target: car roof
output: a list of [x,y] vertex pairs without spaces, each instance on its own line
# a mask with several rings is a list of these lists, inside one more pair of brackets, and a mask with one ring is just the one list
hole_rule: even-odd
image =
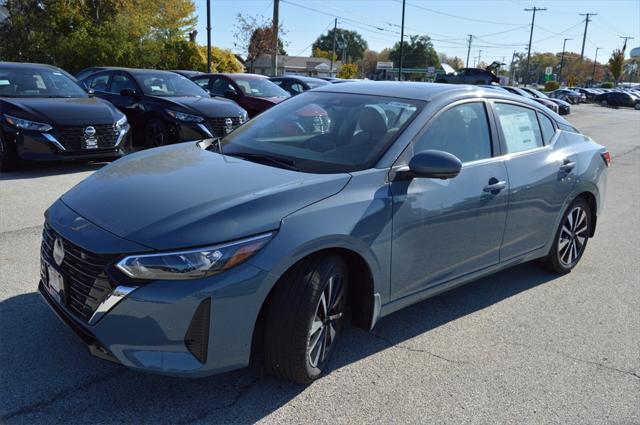
[[252,79],[268,79],[269,77],[264,75],[247,73],[210,73],[206,74],[199,74],[198,77],[211,76],[224,76],[229,78],[234,79],[234,78],[247,80]]
[[0,67],[5,68],[21,69],[38,68],[44,68],[56,70],[62,69],[52,65],[46,64],[35,63],[19,62],[10,62],[0,61]]
[[339,84],[325,85],[314,89],[315,92],[322,91],[328,92],[358,94],[401,98],[428,101],[440,95],[448,93],[462,93],[467,92],[471,95],[490,95],[503,94],[499,91],[472,85],[456,84],[413,82],[375,81],[359,81],[357,82],[346,82]]
[[273,79],[284,80],[286,79],[295,80],[313,82],[323,82],[327,83],[327,81],[322,79],[307,76],[289,75],[283,75],[285,76],[272,77],[269,79]]

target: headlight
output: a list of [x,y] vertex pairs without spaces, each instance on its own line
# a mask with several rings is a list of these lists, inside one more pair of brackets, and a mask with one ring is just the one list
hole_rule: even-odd
[[138,279],[163,280],[182,280],[202,278],[222,272],[235,266],[245,261],[261,249],[272,237],[273,233],[266,234],[226,244],[190,250],[167,253],[129,256],[118,262],[116,267],[128,276]]
[[239,120],[239,124],[241,125],[248,121],[248,113],[245,111],[243,111],[240,115]]
[[22,129],[35,131],[44,132],[51,130],[52,126],[48,124],[36,122],[15,117],[5,114],[4,116],[7,122],[12,125],[18,128]]
[[129,124],[127,119],[125,115],[124,115],[119,119],[118,119],[114,125],[114,130],[119,132],[120,131],[124,130],[125,131],[129,129]]
[[204,118],[196,115],[193,115],[181,112],[170,110],[166,109],[168,110],[165,110],[168,115],[175,119],[180,121],[200,123],[204,121]]

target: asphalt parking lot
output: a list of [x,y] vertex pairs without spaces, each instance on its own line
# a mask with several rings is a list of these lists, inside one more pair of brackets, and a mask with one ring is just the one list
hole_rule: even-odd
[[174,424],[263,422],[268,423],[352,422],[357,423],[609,423],[621,424],[640,423],[640,169],[640,112],[630,109],[608,109],[592,105],[576,105],[568,119],[582,131],[608,147],[613,156],[604,215],[599,218],[597,236],[591,240],[580,265],[571,274],[560,277],[543,271],[533,264],[524,264],[426,301],[382,319],[371,333],[349,328],[341,341],[327,376],[307,388],[285,383],[265,374],[258,361],[247,369],[199,380],[184,380],[136,373],[92,357],[72,332],[62,325],[36,293],[39,270],[39,249],[44,209],[60,195],[102,165],[98,164],[29,166],[18,172],[0,176],[0,422],[30,424],[53,423],[170,423]]

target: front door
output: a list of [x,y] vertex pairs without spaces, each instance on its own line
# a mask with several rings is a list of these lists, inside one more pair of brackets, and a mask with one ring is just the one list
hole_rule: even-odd
[[440,113],[414,141],[399,161],[408,161],[413,154],[428,149],[447,151],[458,157],[464,163],[458,177],[447,180],[418,178],[408,181],[397,181],[390,184],[393,200],[392,283],[392,298],[397,299],[498,263],[506,216],[508,184],[506,168],[503,160],[496,153],[495,135],[490,126],[485,101],[475,101],[456,105]]

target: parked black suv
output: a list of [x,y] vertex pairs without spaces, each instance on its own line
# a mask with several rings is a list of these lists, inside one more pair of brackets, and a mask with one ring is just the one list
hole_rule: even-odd
[[485,85],[500,82],[499,78],[494,74],[491,71],[477,68],[463,68],[452,74],[440,75],[435,82],[443,83],[464,84]]
[[619,106],[632,107],[636,109],[640,110],[640,99],[629,93],[622,91],[610,91],[598,95],[594,97],[594,101],[599,103],[604,106]]
[[126,117],[107,101],[90,96],[71,76],[61,69],[47,65],[20,63],[0,62],[0,169],[4,171],[16,168],[20,160],[82,160],[114,158],[124,155],[128,142],[129,125]]
[[187,78],[174,72],[142,69],[128,69],[123,68],[103,70],[85,77],[82,82],[98,96],[110,101],[127,116],[133,128],[133,136],[135,144],[147,147],[152,147],[184,141],[215,137],[223,137],[248,120],[247,112],[233,101],[220,98],[213,98],[204,90]]

